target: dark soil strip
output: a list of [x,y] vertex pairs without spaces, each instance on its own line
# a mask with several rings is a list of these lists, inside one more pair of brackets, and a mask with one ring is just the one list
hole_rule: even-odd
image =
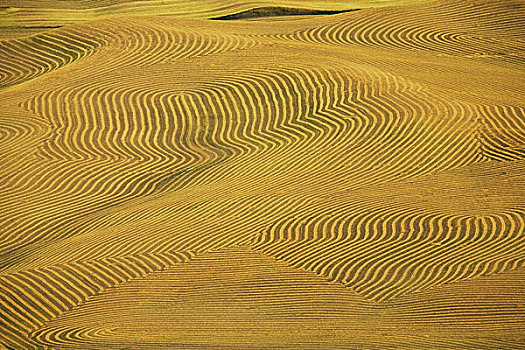
[[284,16],[313,15],[330,15],[360,10],[358,9],[342,10],[338,11],[322,10],[316,10],[295,8],[277,7],[262,7],[248,10],[233,14],[231,14],[219,17],[211,18],[211,20],[236,20],[265,17]]

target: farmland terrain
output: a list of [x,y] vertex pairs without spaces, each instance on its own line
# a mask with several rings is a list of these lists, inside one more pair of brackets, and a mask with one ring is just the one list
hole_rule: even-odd
[[260,0],[249,1],[95,0],[6,0],[0,13],[0,349],[524,349],[525,341],[525,0],[352,1]]

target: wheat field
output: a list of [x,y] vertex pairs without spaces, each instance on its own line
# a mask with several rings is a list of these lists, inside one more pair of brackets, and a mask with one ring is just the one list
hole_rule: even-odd
[[350,1],[266,0],[249,1],[185,0],[6,0],[0,12],[0,349],[92,350],[185,349],[525,349],[525,0]]

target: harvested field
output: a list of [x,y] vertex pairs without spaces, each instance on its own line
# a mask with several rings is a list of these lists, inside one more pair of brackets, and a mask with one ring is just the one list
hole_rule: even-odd
[[525,0],[350,1],[264,0],[254,1],[98,0],[8,0],[0,9],[0,258],[0,349],[92,350],[155,349],[525,349]]

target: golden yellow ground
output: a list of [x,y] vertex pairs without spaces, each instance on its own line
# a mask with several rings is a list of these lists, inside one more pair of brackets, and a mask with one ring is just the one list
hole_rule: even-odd
[[[7,1],[0,20],[0,348],[17,349],[523,349],[525,345],[525,120],[525,2],[488,0],[388,1],[236,1],[227,6],[218,1]],[[362,10],[323,16],[274,17],[218,22],[208,19],[268,5],[321,10]]]

